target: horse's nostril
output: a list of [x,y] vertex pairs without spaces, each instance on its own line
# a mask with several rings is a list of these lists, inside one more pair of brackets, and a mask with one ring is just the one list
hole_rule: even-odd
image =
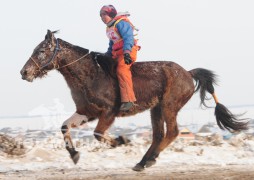
[[22,70],[21,69],[20,74],[23,76],[27,75],[27,71],[26,70]]
[[22,77],[23,80],[25,80],[27,75],[27,71],[25,70],[21,70],[20,73]]

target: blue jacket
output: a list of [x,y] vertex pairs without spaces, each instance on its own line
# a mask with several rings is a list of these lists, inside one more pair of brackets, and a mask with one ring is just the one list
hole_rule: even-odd
[[[116,24],[116,29],[117,27],[118,32],[121,36],[123,40],[124,44],[123,47],[123,51],[127,50],[130,51],[131,51],[132,48],[134,44],[134,41],[133,28],[130,23],[123,20],[122,20]],[[109,42],[109,46],[107,51],[106,54],[111,55],[112,55],[112,50],[113,42],[111,39]]]

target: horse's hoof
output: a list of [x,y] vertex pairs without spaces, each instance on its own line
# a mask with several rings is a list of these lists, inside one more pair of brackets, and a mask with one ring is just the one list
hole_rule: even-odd
[[130,143],[130,140],[123,136],[119,136],[119,138],[122,143],[122,144],[126,144]]
[[147,168],[153,166],[155,163],[156,165],[156,160],[148,160],[146,163],[145,167]]
[[145,168],[139,164],[138,164],[132,168],[132,170],[137,171],[143,171]]
[[123,144],[127,144],[131,141],[130,140],[123,136],[119,136],[119,137],[115,139],[117,143],[115,146],[119,146]]
[[74,152],[76,153],[72,155],[71,158],[73,160],[74,164],[78,164],[76,163],[78,162],[80,157],[80,153],[77,151],[78,152]]

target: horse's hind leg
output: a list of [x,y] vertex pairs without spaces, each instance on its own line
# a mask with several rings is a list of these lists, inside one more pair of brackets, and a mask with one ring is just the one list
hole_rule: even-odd
[[150,147],[140,162],[134,167],[132,169],[136,171],[140,171],[144,170],[144,167],[149,167],[154,164],[155,164],[156,160],[155,160],[158,156],[160,154],[154,152],[161,143],[164,137],[164,121],[162,117],[161,111],[161,107],[158,105],[151,110],[151,114],[153,133],[153,139],[152,143]]
[[177,111],[170,111],[169,108],[164,108],[163,113],[163,118],[165,119],[166,125],[166,129],[167,129],[165,137],[161,143],[157,148],[156,151],[155,149],[156,153],[158,153],[164,150],[169,144],[173,142],[178,135],[179,132],[176,119],[178,110]]
[[[162,117],[166,124],[166,130],[167,128],[166,134],[159,146],[155,150],[154,154],[158,154],[166,148],[169,144],[173,142],[178,135],[179,132],[177,124],[177,115],[179,111],[186,103],[191,97],[193,94],[193,89],[194,89],[193,85],[190,80],[186,82],[191,84],[190,85],[186,84],[183,88],[182,86],[182,91],[179,91],[178,88],[173,88],[172,86],[171,92],[167,98],[164,99],[166,99],[162,106]],[[176,84],[176,87],[181,87],[181,85]]]
[[[186,103],[191,97],[193,94],[194,87],[193,86],[192,81],[188,81],[188,77],[184,79],[187,80],[182,88],[182,83],[178,84],[176,83],[174,87],[172,85],[170,93],[166,94],[165,99],[165,100],[162,104],[162,118],[165,122],[167,131],[165,136],[156,150],[155,148],[154,154],[158,154],[166,148],[169,144],[173,142],[178,135],[179,132],[176,118],[179,111]],[[179,91],[179,88],[181,88],[181,91]]]
[[[155,163],[155,159],[159,156],[159,153],[167,147],[178,135],[178,129],[176,119],[178,112],[191,97],[193,93],[194,89],[193,85],[192,80],[189,76],[184,76],[188,74],[184,74],[183,81],[177,81],[169,86],[171,88],[164,94],[163,101],[156,108],[151,111],[152,113],[153,137],[153,142],[151,146],[141,161],[141,162],[136,165],[132,170],[139,171],[144,170],[144,167],[149,167]],[[164,138],[164,130],[163,125],[164,121],[166,123],[167,131]]]
[[81,125],[87,122],[88,122],[88,118],[86,116],[75,113],[72,116],[65,121],[64,122],[61,128],[61,130],[63,134],[66,147],[67,150],[70,154],[71,158],[75,165],[78,162],[80,154],[78,151],[76,151],[74,146],[72,140],[70,133],[70,129],[75,127],[79,127]]

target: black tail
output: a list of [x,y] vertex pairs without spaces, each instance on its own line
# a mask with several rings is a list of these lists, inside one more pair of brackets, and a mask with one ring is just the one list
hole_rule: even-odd
[[225,106],[219,103],[217,98],[214,92],[214,86],[212,85],[216,84],[216,75],[211,71],[205,69],[199,68],[189,71],[196,82],[196,87],[195,92],[200,91],[201,104],[203,104],[206,108],[205,100],[209,99],[206,96],[206,92],[208,92],[212,95],[214,99],[216,104],[215,111],[215,115],[217,122],[218,126],[223,130],[227,129],[231,132],[234,131],[247,130],[248,128],[248,119],[240,119],[238,118],[242,115],[235,115],[230,112]]

